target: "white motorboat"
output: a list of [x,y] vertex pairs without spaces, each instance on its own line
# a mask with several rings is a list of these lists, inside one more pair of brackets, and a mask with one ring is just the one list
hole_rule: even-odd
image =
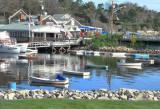
[[120,62],[117,62],[118,67],[119,66],[141,66],[143,64],[141,63],[125,63],[127,62],[123,59],[121,59]]
[[15,40],[10,38],[8,33],[5,31],[1,32],[0,33],[0,53],[20,53],[20,47],[16,46],[15,43],[16,43]]
[[32,82],[42,83],[51,84],[58,84],[56,85],[61,84],[68,84],[69,83],[69,79],[67,77],[66,80],[52,79],[44,78],[32,77],[31,75],[30,80]]
[[123,53],[117,52],[115,53],[111,53],[111,56],[114,57],[126,57],[126,53]]
[[16,54],[20,53],[20,47],[14,46],[5,45],[1,45],[1,42],[0,44],[0,53],[16,53]]
[[84,72],[74,71],[70,71],[64,70],[63,72],[64,74],[77,75],[82,76],[86,76],[90,75],[90,72]]
[[154,60],[146,59],[133,59],[138,62],[142,62],[152,64],[154,64]]
[[21,53],[25,53],[28,47],[28,43],[17,43],[16,45],[20,47],[20,51]]

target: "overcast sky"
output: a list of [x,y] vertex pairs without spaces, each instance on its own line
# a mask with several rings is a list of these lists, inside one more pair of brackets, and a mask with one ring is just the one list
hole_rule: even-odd
[[[160,12],[160,0],[115,0],[117,4],[128,2],[137,3],[138,5],[143,7],[145,4],[149,10],[154,10]],[[97,5],[97,4],[101,3],[105,4],[107,2],[112,2],[109,0],[83,0],[83,2],[87,2],[91,1],[95,3],[96,7]]]

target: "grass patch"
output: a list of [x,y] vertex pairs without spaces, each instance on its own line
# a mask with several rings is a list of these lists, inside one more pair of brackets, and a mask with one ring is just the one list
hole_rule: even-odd
[[152,101],[121,101],[103,100],[78,100],[60,99],[39,99],[41,100],[35,99],[30,99],[26,100],[14,100],[10,101],[4,100],[0,100],[0,108],[3,109],[159,109],[160,105],[160,102]]

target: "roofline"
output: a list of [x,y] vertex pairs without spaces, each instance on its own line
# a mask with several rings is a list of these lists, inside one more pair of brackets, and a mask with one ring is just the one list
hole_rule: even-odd
[[21,11],[22,11],[27,15],[29,14],[27,14],[21,9],[19,10],[7,19],[9,19],[9,20],[15,15]]
[[71,21],[72,20],[76,20],[74,21],[78,22],[78,25],[79,23],[81,27],[82,26],[75,18],[71,18],[66,24],[65,22],[65,25]]
[[58,24],[57,21],[50,15],[46,16],[48,17],[43,18],[43,20],[47,19],[49,16],[53,19],[51,20],[54,20],[58,26]]

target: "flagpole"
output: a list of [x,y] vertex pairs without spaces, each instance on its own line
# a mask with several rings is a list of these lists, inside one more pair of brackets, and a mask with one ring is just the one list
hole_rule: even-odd
[[30,11],[29,14],[28,18],[29,16],[29,40],[30,38]]

